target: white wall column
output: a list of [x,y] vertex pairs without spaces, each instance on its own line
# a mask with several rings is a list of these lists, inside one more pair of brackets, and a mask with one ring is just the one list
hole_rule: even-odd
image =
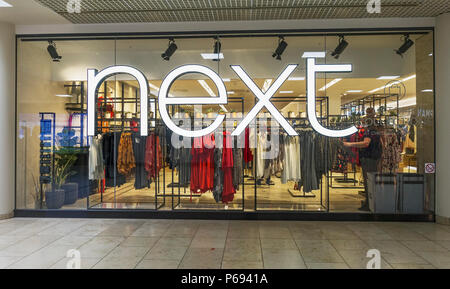
[[1,134],[0,139],[0,153],[1,157],[0,166],[0,219],[11,217],[14,209],[14,170],[15,166],[14,159],[15,127],[15,36],[15,25],[0,23],[0,130]]
[[435,49],[436,65],[435,69],[436,75],[436,145],[437,149],[436,153],[437,171],[436,177],[437,181],[436,188],[436,216],[437,222],[442,223],[450,224],[450,155],[449,151],[450,147],[450,65],[450,12],[437,17],[435,33]]

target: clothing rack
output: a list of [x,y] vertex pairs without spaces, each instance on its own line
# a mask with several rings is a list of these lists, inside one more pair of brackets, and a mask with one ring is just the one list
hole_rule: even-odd
[[[120,81],[121,88],[121,92],[120,96],[115,96],[108,100],[107,93],[107,82],[105,81],[103,85],[103,92],[97,91],[97,95],[101,94],[105,95],[102,101],[103,105],[113,104],[116,109],[116,104],[122,104],[119,110],[121,114],[120,118],[115,117],[107,118],[105,116],[105,112],[99,110],[97,105],[98,99],[96,96],[95,125],[97,134],[107,132],[139,133],[140,129],[140,120],[134,116],[137,116],[140,110],[140,99],[138,89],[134,87],[134,97],[125,97],[125,83]],[[158,173],[157,173],[153,183],[155,184],[154,193],[154,210],[157,210],[161,208],[165,205],[165,196],[162,203],[158,202],[160,196],[159,191],[160,177]],[[159,133],[158,127],[161,127],[160,121],[156,119],[156,112],[152,117],[148,119],[148,132]],[[125,104],[134,104],[134,112],[131,112],[134,117],[126,117]],[[100,202],[103,203],[103,195],[104,191],[102,187],[100,191]],[[126,125],[130,121],[136,121],[137,125],[136,126]],[[156,100],[149,97],[148,102],[149,106]],[[116,204],[116,187],[114,187],[114,204]],[[104,126],[105,123],[118,123],[110,125],[107,127]],[[165,151],[162,149],[162,158],[165,159]],[[92,204],[89,204],[89,197],[86,205],[90,208]],[[157,168],[157,162],[155,162],[155,171],[158,172]],[[117,161],[114,153],[114,163],[117,164]],[[154,147],[156,151],[156,143],[157,139],[155,139]],[[115,176],[117,173],[117,168],[114,172]],[[114,138],[114,142],[120,141],[115,139]]]
[[[321,96],[316,98],[316,107],[319,103],[319,114],[317,118],[322,125],[327,126],[329,125],[329,100],[328,96]],[[309,124],[305,125],[309,118],[300,116],[294,117],[288,117],[290,116],[284,118],[292,125],[295,121],[295,124],[293,125],[294,129],[311,128]],[[305,103],[307,106],[307,97],[294,97],[286,96],[284,97],[273,97],[270,101],[275,104],[288,102]],[[309,198],[316,197],[312,192],[310,193],[297,194],[294,190],[288,189],[290,196],[294,198]],[[323,183],[321,177],[320,182],[320,204],[322,208],[328,209],[329,205],[328,198],[324,201],[323,194]],[[255,210],[258,210],[257,190],[257,186],[255,184],[255,196],[254,200],[255,204]],[[250,126],[257,129],[259,128],[259,124],[250,123]],[[255,163],[254,174],[256,176],[257,159],[255,159]],[[257,134],[255,134],[255,146],[257,149]],[[271,117],[266,119],[269,123],[271,121]],[[257,101],[255,97],[255,105]],[[304,122],[302,123],[296,123],[298,122]]]
[[[349,116],[353,113],[359,114],[360,116],[364,116],[366,112],[366,108],[370,107],[375,108],[378,104],[378,108],[384,106],[382,113],[377,112],[377,119],[387,125],[387,120],[391,117],[396,117],[396,124],[399,124],[399,107],[400,95],[397,93],[390,93],[388,94],[374,94],[368,95],[341,105],[341,111],[343,115]],[[396,104],[395,115],[387,115],[387,107],[388,99],[393,99]]]
[[[190,187],[181,186],[177,183],[174,182],[174,170],[172,167],[172,183],[168,184],[171,186],[172,190],[171,194],[168,196],[172,196],[172,210],[183,211],[189,210],[184,208],[182,202],[181,198],[187,198],[196,197],[200,198],[202,196],[198,194],[189,194],[191,193],[186,191],[189,190],[190,192]],[[228,97],[228,103],[240,103],[241,107],[242,115],[244,112],[244,97]],[[242,196],[241,208],[235,210],[244,211],[245,193],[245,183],[241,184]],[[176,112],[181,113],[181,109],[182,105],[171,105],[171,114],[175,115]],[[210,211],[211,209],[204,205],[197,208],[198,211]],[[194,116],[190,114],[192,129],[194,129]],[[208,120],[213,121],[213,118],[205,118],[201,119],[208,121]],[[242,167],[242,172],[244,175],[244,170]],[[228,209],[228,206],[225,206],[225,209]],[[221,125],[225,125],[226,121]],[[177,188],[178,192],[175,192]],[[176,196],[177,198],[173,197]]]

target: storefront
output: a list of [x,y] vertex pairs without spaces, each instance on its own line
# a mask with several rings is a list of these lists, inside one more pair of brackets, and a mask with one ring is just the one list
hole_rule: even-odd
[[[16,211],[19,215],[162,217],[231,218],[352,219],[433,220],[435,208],[435,177],[429,173],[435,162],[434,29],[393,29],[314,32],[296,31],[198,33],[83,36],[69,35],[51,37],[35,35],[17,36]],[[187,132],[183,137],[174,132],[173,124]],[[98,80],[94,78],[110,67],[116,67]],[[179,76],[169,79],[178,70]]]

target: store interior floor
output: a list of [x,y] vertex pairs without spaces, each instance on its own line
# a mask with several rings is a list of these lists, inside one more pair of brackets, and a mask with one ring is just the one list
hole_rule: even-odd
[[[116,209],[152,209],[171,210],[173,205],[174,209],[213,210],[242,210],[243,206],[247,210],[255,210],[255,188],[254,181],[250,178],[245,178],[244,184],[236,194],[232,203],[226,204],[216,203],[211,192],[200,195],[190,194],[189,188],[173,188],[169,185],[178,180],[175,172],[172,183],[172,171],[166,167],[165,172],[160,173],[159,195],[155,203],[155,182],[149,188],[137,190],[134,187],[134,179],[132,175],[127,178],[128,182],[119,187],[106,189],[102,196],[98,194],[92,195],[89,202],[91,208]],[[256,186],[257,210],[278,210],[321,211],[326,212],[329,205],[329,211],[346,212],[364,212],[359,210],[364,197],[359,193],[364,190],[360,173],[348,174],[347,181],[343,182],[344,176],[340,173],[332,173],[333,180],[328,189],[325,176],[322,181],[322,190],[317,190],[305,195],[302,191],[294,190],[294,181],[283,185],[280,178],[271,177],[272,185],[263,184]],[[77,204],[65,208],[71,208],[86,204],[86,200],[80,200]],[[163,179],[165,179],[165,190],[166,196],[164,199],[164,190]],[[327,202],[327,189],[329,193],[329,202]],[[172,192],[175,196],[172,205]],[[244,196],[245,203],[241,202]]]
[[378,249],[381,254],[381,268],[445,268],[450,269],[450,227],[433,223],[312,222],[288,221],[225,221],[203,220],[146,220],[120,219],[52,219],[15,218],[0,221],[0,268],[41,268],[64,269],[71,259],[66,258],[67,251],[73,249],[79,250],[81,257],[81,268],[116,268],[131,269],[174,268],[199,269],[214,268],[218,269],[297,268],[366,268],[370,258],[366,257],[368,249]]

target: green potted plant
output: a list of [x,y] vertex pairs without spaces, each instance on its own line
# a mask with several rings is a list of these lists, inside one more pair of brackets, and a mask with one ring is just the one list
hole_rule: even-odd
[[67,179],[76,173],[71,171],[71,170],[78,158],[79,152],[80,154],[80,149],[75,146],[79,143],[79,139],[76,135],[75,130],[69,127],[65,127],[61,132],[57,134],[57,143],[59,147],[56,153],[59,159],[64,162],[69,162],[68,165],[66,174],[68,174],[65,179],[61,187],[65,193],[65,198],[64,205],[68,205],[73,204],[78,200],[78,183],[67,183]]
[[39,210],[37,209],[41,209],[40,204],[41,206],[40,198],[41,200],[41,186],[39,182],[39,178],[35,177],[35,175],[31,173],[34,187],[34,192],[31,192],[30,194],[33,199],[34,205],[34,209]]
[[[76,155],[69,149],[63,149],[65,148],[59,150],[54,153],[54,182],[51,191],[46,191],[45,194],[46,200],[46,204],[48,209],[57,209],[61,208],[64,204],[73,203],[76,201],[70,196],[74,195],[72,186],[66,183],[67,178],[75,174],[71,169],[77,159]],[[66,191],[70,192],[68,195],[69,200],[65,201],[66,195]],[[76,194],[78,194],[78,190],[76,187]]]

